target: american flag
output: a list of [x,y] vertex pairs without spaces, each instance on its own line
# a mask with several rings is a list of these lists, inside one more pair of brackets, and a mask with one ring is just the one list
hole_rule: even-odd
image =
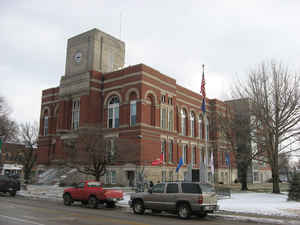
[[205,88],[205,84],[204,69],[204,65],[202,65],[203,69],[202,79],[201,86],[201,90],[200,90],[203,97],[202,103],[202,107],[201,107],[204,114],[206,110],[205,103],[206,93]]

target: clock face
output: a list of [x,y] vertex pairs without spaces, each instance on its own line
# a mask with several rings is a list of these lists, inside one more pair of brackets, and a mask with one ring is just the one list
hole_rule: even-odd
[[74,59],[76,63],[80,63],[82,59],[82,53],[81,52],[77,52],[74,56]]

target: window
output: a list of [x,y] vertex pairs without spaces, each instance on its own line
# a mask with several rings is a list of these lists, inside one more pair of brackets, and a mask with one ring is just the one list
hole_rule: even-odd
[[116,171],[112,170],[111,173],[111,184],[116,184]]
[[168,184],[167,186],[166,193],[178,193],[179,189],[178,191],[178,184],[176,183],[172,184]]
[[74,100],[73,99],[72,108],[72,129],[78,129],[79,127],[80,110],[80,100],[78,99]]
[[185,144],[183,145],[182,154],[183,164],[187,164],[187,145]]
[[113,139],[110,139],[106,141],[106,154],[107,152],[108,161],[110,162],[114,159],[115,153],[114,143]]
[[105,183],[108,184],[110,183],[110,171],[106,171],[105,178]]
[[161,145],[161,152],[163,155],[163,162],[166,162],[166,140],[162,140]]
[[181,111],[181,121],[182,135],[186,136],[186,112],[183,108]]
[[193,183],[183,183],[181,184],[182,190],[182,192],[185,193],[200,194],[202,193],[199,184]]
[[165,103],[166,99],[166,97],[167,96],[163,95],[161,97],[161,102],[164,103]]
[[173,111],[171,108],[168,113],[168,125],[169,131],[173,131]]
[[166,108],[162,108],[161,111],[161,128],[163,129],[167,129],[167,109]]
[[108,127],[111,128],[118,128],[119,126],[119,98],[116,96],[115,96],[110,99],[108,107]]
[[131,101],[130,104],[130,126],[132,126],[136,125],[136,101]]
[[169,149],[168,154],[169,152],[168,156],[169,162],[172,162],[173,160],[173,140],[170,140],[169,145],[168,151]]
[[196,146],[194,146],[192,147],[192,151],[191,160],[193,165],[196,165]]
[[162,171],[162,182],[166,182],[166,171]]
[[169,181],[172,182],[173,180],[173,171],[169,171]]
[[199,128],[198,134],[201,140],[203,137],[203,131],[202,133],[203,126],[202,128],[203,124],[203,121],[201,116],[199,116],[198,125],[198,130]]
[[77,187],[78,188],[84,188],[85,184],[86,183],[82,182],[78,184]]
[[195,117],[193,112],[191,112],[190,117],[190,119],[191,117],[190,122],[191,136],[194,137],[195,137]]
[[158,184],[154,185],[152,189],[152,193],[164,193],[165,184],[163,183]]
[[47,136],[48,134],[48,116],[45,116],[44,119],[44,136]]
[[168,99],[168,103],[169,105],[173,105],[172,98],[173,97],[169,97]]

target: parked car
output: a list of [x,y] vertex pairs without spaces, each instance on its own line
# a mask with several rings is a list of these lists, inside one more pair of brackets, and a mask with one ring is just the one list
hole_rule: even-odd
[[15,196],[17,191],[21,190],[20,189],[20,182],[16,179],[13,178],[5,175],[0,175],[0,192],[6,193],[10,193],[11,196]]
[[167,182],[165,183],[161,183],[154,185],[152,189],[147,192],[139,193],[135,193],[131,195],[129,202],[130,207],[133,208],[133,212],[137,214],[143,214],[146,209],[151,209],[155,213],[159,213],[163,211],[178,214],[178,218],[187,219],[192,215],[196,215],[200,217],[205,217],[208,213],[212,213],[218,209],[216,192],[213,186],[209,184],[202,184],[194,182]]
[[106,189],[103,188],[101,183],[96,181],[83,181],[85,182],[81,182],[74,187],[72,188],[68,188],[64,190],[63,198],[64,202],[65,205],[70,206],[73,202],[78,201],[80,201],[83,205],[87,205],[92,208],[97,208],[98,204],[106,204],[106,207],[110,208],[114,208],[116,202],[122,200],[123,198],[123,191],[120,190]]

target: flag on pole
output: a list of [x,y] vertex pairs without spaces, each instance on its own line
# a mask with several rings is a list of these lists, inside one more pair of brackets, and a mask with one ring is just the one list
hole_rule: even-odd
[[151,165],[153,166],[162,164],[164,159],[164,155],[162,151],[160,156],[161,157],[157,159],[153,161],[152,161]]
[[202,100],[202,104],[201,108],[204,114],[206,111],[205,99],[206,97],[205,82],[204,69],[204,65],[202,65],[203,69],[202,77],[201,88],[201,93],[203,98]]
[[176,170],[176,172],[177,174],[180,168],[183,164],[183,160],[182,157],[181,157],[178,164]]
[[230,164],[230,157],[228,153],[226,151],[225,156],[225,162],[227,166],[228,168]]

